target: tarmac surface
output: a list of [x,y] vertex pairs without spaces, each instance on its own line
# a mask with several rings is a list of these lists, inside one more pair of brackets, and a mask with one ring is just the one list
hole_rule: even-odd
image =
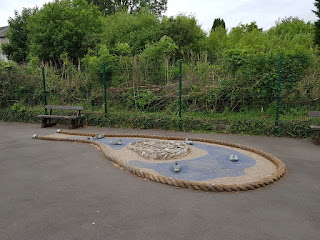
[[143,180],[120,169],[107,160],[93,147],[86,144],[42,141],[31,138],[33,134],[46,135],[53,133],[58,127],[41,129],[40,124],[8,123],[0,122],[0,240],[87,239],[219,239],[255,240],[286,239],[319,239],[320,231],[320,146],[315,144],[310,140],[257,136],[247,136],[178,132],[158,130],[114,129],[87,127],[73,130],[102,133],[132,133],[205,138],[221,140],[247,145],[273,154],[285,163],[288,169],[288,175],[275,184],[253,191],[234,193],[215,193],[180,189],[167,185]]

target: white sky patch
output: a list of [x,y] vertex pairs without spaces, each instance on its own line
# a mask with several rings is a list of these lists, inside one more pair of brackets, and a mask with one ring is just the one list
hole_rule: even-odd
[[181,13],[186,13],[193,14],[197,18],[199,23],[205,31],[209,31],[211,28],[215,18],[223,18],[226,23],[226,27],[230,29],[239,25],[240,24],[249,24],[253,21],[256,21],[258,26],[266,30],[275,25],[275,22],[280,18],[291,17],[297,17],[306,21],[310,21],[314,22],[317,18],[315,14],[311,11],[316,9],[314,6],[314,0],[196,0],[168,0],[168,9],[166,13],[167,16],[175,16]]
[[[226,27],[230,30],[232,27],[236,27],[240,24],[249,24],[253,21],[256,21],[258,26],[266,30],[275,25],[275,22],[280,18],[291,17],[297,17],[306,21],[310,21],[314,22],[317,18],[315,14],[311,11],[316,9],[314,6],[314,0],[168,0],[168,9],[166,13],[167,16],[175,16],[181,13],[194,15],[203,29],[208,32],[211,28],[215,18],[223,18],[226,23]],[[23,7],[28,8],[32,8],[36,6],[41,7],[44,3],[55,0],[0,0],[0,27],[8,25],[8,21],[9,17],[14,17],[14,10],[17,10],[20,14]]]
[[41,7],[47,2],[53,2],[54,0],[6,0],[0,0],[0,27],[5,26],[9,25],[8,24],[9,17],[14,17],[14,11],[16,10],[21,14],[22,9],[25,8],[33,8],[37,6],[40,8]]

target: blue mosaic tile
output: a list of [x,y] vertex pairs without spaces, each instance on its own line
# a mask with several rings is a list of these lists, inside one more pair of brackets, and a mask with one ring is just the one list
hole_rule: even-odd
[[[135,160],[129,162],[130,165],[140,168],[152,169],[160,175],[187,181],[204,181],[217,178],[228,177],[235,177],[245,175],[244,169],[255,166],[256,162],[252,157],[241,153],[236,150],[229,149],[222,146],[217,146],[194,142],[192,146],[208,152],[205,156],[200,157],[188,160],[182,160],[177,162],[181,167],[181,172],[177,173],[173,172],[173,167],[175,162],[171,161],[170,162],[148,163]],[[121,138],[108,137],[106,138],[92,140],[109,146],[116,150],[120,150],[124,147],[133,142],[141,141],[143,139],[125,138]],[[230,155],[238,155],[238,162],[232,162],[228,159]],[[111,144],[111,141],[119,140],[120,139],[122,140],[122,145],[115,145]],[[69,138],[83,139],[87,139],[87,137],[71,137]]]
[[[91,141],[95,141],[106,145],[109,146],[115,150],[120,150],[124,147],[128,145],[130,143],[140,141],[143,139],[137,139],[129,138],[131,139],[121,138],[108,137],[106,138],[98,139],[94,139]],[[110,142],[119,140],[121,139],[122,141],[122,145],[114,145]],[[86,139],[89,137],[68,137],[71,139]]]
[[[131,139],[121,138],[114,138],[108,137],[106,138],[98,139],[94,139],[94,141],[99,142],[101,143],[109,146],[115,150],[120,150],[124,147],[128,145],[130,143],[140,141],[143,139],[137,139],[129,138]],[[116,141],[121,139],[122,141],[122,145],[114,145],[110,142],[112,141]]]
[[[228,177],[232,177],[241,176],[245,174],[244,169],[252,167],[257,163],[254,159],[247,155],[241,153],[235,150],[230,149],[223,147],[198,143],[194,143],[194,147],[204,150],[208,152],[205,156],[196,158],[190,160],[186,160],[178,161],[178,163],[181,167],[181,172],[175,174],[172,169],[174,165],[174,162],[151,163],[147,163],[139,161],[130,161],[129,164],[136,167],[141,168],[145,168],[155,170],[159,174],[163,176],[179,179],[187,181],[204,181],[217,178]],[[237,155],[239,160],[237,162],[233,162],[229,161],[229,155]]]

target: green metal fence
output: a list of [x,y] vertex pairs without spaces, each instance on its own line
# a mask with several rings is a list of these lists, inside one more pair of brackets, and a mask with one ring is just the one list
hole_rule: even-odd
[[307,115],[308,110],[319,110],[320,88],[320,64],[317,57],[302,54],[298,55],[247,55],[240,53],[233,53],[214,62],[208,62],[205,55],[200,55],[191,59],[180,61],[161,59],[141,59],[134,57],[122,59],[110,65],[100,65],[90,69],[83,66],[65,65],[58,67],[47,64],[42,68],[38,69],[34,67],[24,66],[2,69],[0,76],[2,92],[0,96],[2,110],[7,108],[11,111],[43,109],[43,105],[47,104],[68,105],[82,105],[93,124],[120,126],[119,121],[128,121],[127,127],[162,128],[189,131],[207,131],[233,133],[256,134],[303,137],[310,137],[311,133],[308,129],[308,125],[312,123],[317,124],[318,119],[310,119]]

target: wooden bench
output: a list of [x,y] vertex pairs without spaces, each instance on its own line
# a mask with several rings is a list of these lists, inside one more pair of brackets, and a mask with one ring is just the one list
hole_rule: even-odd
[[[81,116],[81,112],[84,108],[80,106],[68,106],[50,105],[46,105],[45,107],[48,111],[49,109],[49,114],[45,115],[38,115],[39,118],[42,118],[42,123],[41,127],[44,128],[54,126],[57,124],[50,121],[53,119],[69,119],[71,120],[71,124],[69,128],[74,128],[83,127],[83,116]],[[76,111],[76,115],[53,115],[53,110],[73,111]]]
[[[318,132],[318,136],[316,137],[316,141],[319,141],[320,143],[320,125],[311,125],[309,126],[312,131],[316,131]],[[320,117],[320,111],[309,111],[308,114],[309,117]]]

